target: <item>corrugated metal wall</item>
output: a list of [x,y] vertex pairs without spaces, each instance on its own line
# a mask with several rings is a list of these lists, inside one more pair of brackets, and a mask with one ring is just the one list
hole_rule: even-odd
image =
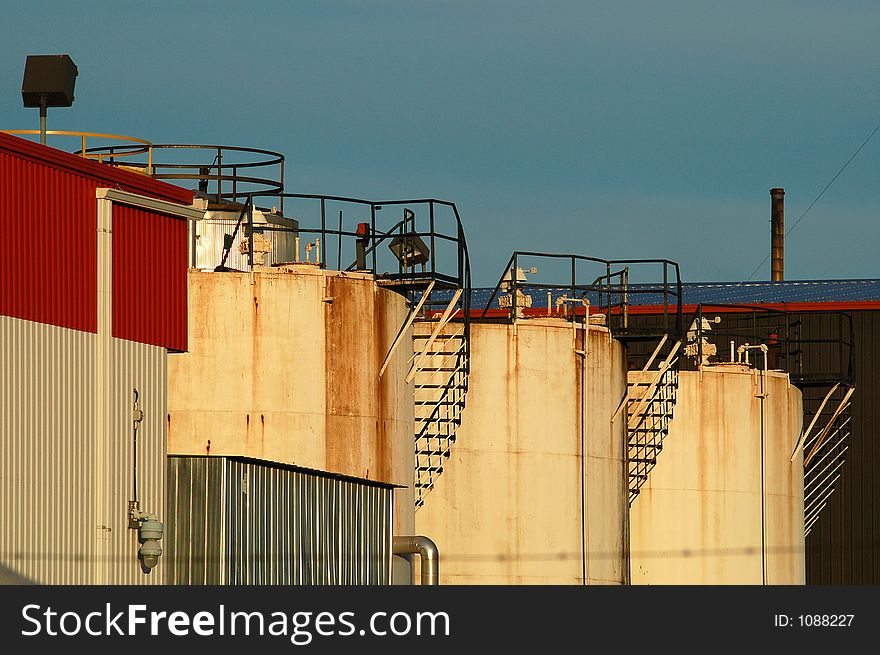
[[[0,230],[8,247],[0,259],[0,314],[83,331],[96,332],[96,187],[108,186],[187,205],[192,202],[192,192],[140,175],[84,159],[58,150],[0,133]],[[140,247],[164,264],[172,257],[176,264],[183,249],[182,272],[186,267],[186,227],[184,221],[176,221],[173,237],[161,229],[162,216],[152,214],[158,225],[151,233],[134,235],[156,238],[129,243],[120,253],[122,262]],[[161,316],[168,307],[159,295],[149,308]],[[185,321],[168,347],[179,349],[181,331],[185,347]],[[185,278],[183,300],[174,295],[172,302],[176,312],[183,303],[185,317]],[[150,276],[151,267],[141,267],[140,273]],[[143,291],[130,302],[143,302]],[[148,343],[162,343],[154,339]]]
[[185,351],[187,346],[187,221],[158,213],[115,203],[113,209],[113,300],[112,329],[114,337]]
[[390,584],[393,488],[336,478],[280,465],[233,458],[169,456],[168,529],[166,548],[167,584]]
[[[45,584],[87,584],[100,581],[116,584],[160,583],[161,573],[145,576],[138,566],[136,532],[127,529],[127,502],[132,496],[133,439],[131,414],[133,400],[132,389],[138,387],[146,416],[139,430],[138,457],[138,484],[142,507],[163,517],[166,449],[167,382],[165,349],[117,340],[112,345],[110,396],[102,401],[95,393],[97,335],[8,317],[0,317],[0,359],[3,363],[0,390],[0,562],[24,576]],[[103,449],[95,441],[98,410],[110,414],[112,429]]]
[[[807,584],[880,584],[880,447],[875,441],[880,419],[880,311],[852,311],[855,340],[855,391],[851,400],[852,430],[842,476],[837,483],[837,489],[807,539]],[[834,314],[817,313],[803,316],[805,338],[820,338],[834,333],[838,329]]]
[[86,583],[91,581],[93,563],[88,556],[93,550],[95,514],[91,499],[96,484],[90,472],[95,450],[90,436],[94,434],[93,393],[95,335],[8,317],[0,316],[0,361],[3,365],[0,380],[0,418],[2,429],[0,448],[0,562],[29,579],[44,583]]
[[0,295],[0,314],[90,332],[97,331],[96,306],[96,182],[75,174],[0,151],[0,233],[8,246],[0,260],[0,279],[3,291]]
[[127,501],[134,498],[133,484],[134,442],[132,414],[135,388],[139,394],[139,405],[145,416],[137,431],[137,493],[141,511],[156,514],[162,522],[166,521],[167,397],[167,352],[163,348],[113,338],[112,378],[109,408],[112,424],[109,442],[103,450],[104,458],[99,469],[104,471],[103,485],[97,489],[99,506],[103,509],[103,523],[111,530],[99,530],[99,537],[105,540],[105,552],[111,555],[105,560],[103,575],[99,579],[111,584],[162,584],[167,561],[162,556],[155,571],[146,576],[141,569],[137,557],[137,531],[127,528]]

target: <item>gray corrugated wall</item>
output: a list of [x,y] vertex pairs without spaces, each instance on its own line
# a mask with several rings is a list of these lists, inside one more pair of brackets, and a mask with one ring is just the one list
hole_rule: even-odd
[[94,334],[0,316],[0,422],[0,563],[36,582],[64,584],[91,582],[93,564],[89,556],[93,550],[95,520],[91,497],[94,481],[89,473],[95,449],[90,438],[94,433],[92,380],[94,376],[93,356],[96,338]]
[[113,358],[111,412],[113,427],[108,448],[104,450],[105,483],[101,494],[112,529],[106,533],[113,559],[107,562],[104,579],[111,584],[162,584],[164,559],[160,557],[158,568],[147,576],[142,572],[137,557],[137,531],[127,528],[127,501],[133,498],[133,479],[134,447],[132,414],[134,398],[133,390],[138,388],[140,409],[145,413],[137,432],[137,491],[141,511],[155,514],[165,522],[165,483],[167,448],[167,352],[164,348],[113,338]]
[[[167,373],[165,349],[121,340],[112,340],[110,395],[103,404],[95,397],[97,335],[4,316],[0,318],[0,529],[0,563],[35,581],[47,584],[89,584],[99,580],[113,584],[161,583],[161,572],[143,575],[138,564],[136,531],[127,529],[127,503],[132,493],[133,446],[131,413],[134,387],[139,388],[145,418],[139,430],[138,458],[140,506],[164,517],[164,479],[166,460]],[[96,448],[96,409],[100,407],[109,412],[111,429],[104,449]],[[98,539],[104,547],[98,557]]]
[[331,477],[274,464],[220,457],[173,456],[168,458],[168,488],[167,584],[389,584],[392,529],[392,488]]

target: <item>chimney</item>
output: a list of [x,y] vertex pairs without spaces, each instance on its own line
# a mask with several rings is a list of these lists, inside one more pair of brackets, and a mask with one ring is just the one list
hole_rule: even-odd
[[785,193],[783,188],[770,188],[771,202],[771,281],[780,281],[784,280],[784,198]]

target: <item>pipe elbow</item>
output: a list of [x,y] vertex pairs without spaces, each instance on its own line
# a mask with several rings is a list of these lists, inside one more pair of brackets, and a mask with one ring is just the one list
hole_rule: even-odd
[[397,536],[393,538],[393,553],[398,555],[419,554],[421,561],[421,585],[439,585],[439,551],[436,545],[430,538],[420,535],[412,536]]

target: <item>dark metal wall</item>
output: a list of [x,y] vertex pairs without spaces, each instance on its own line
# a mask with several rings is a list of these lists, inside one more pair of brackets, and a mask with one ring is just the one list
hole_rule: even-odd
[[[806,540],[806,579],[808,584],[880,584],[880,445],[875,446],[875,429],[880,421],[880,310],[847,311],[853,320],[855,385],[851,406],[852,430],[842,476],[836,483],[837,488]],[[838,312],[797,312],[801,325],[801,335],[804,340],[836,339],[841,333],[841,323]],[[803,361],[804,370],[839,371],[836,349],[824,347],[805,354]],[[631,367],[640,367],[653,344],[637,343],[628,344],[628,357]],[[647,314],[630,315],[630,323],[635,326],[656,326],[661,324],[662,316]],[[805,409],[817,406],[821,399],[820,389],[805,388]],[[748,320],[721,313],[722,321],[718,327],[721,332],[733,322]],[[719,360],[729,360],[729,344],[717,343]],[[689,326],[694,316],[685,316],[684,325]],[[715,315],[707,309],[706,317]]]
[[[807,584],[880,584],[880,446],[875,446],[875,433],[880,417],[880,310],[851,312],[855,336],[855,391],[852,397],[852,431],[850,447],[837,490],[809,535],[806,544]],[[834,318],[825,313],[816,313],[804,317],[804,328],[814,334],[826,334],[832,329]]]

